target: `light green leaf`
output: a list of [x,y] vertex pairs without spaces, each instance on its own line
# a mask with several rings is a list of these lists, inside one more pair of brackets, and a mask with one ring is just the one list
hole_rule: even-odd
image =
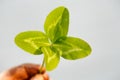
[[26,31],[28,32],[23,32],[19,34],[15,37],[15,41],[16,45],[23,49],[24,50],[35,55],[38,54],[42,54],[41,49],[42,46],[48,46],[49,45],[48,40],[45,34],[39,31]]
[[54,46],[59,48],[60,50],[61,48],[62,53],[62,57],[66,59],[73,60],[86,57],[87,56],[91,53],[91,48],[88,43],[81,39],[72,37],[69,37],[64,40],[62,39],[55,43]]
[[59,7],[55,9],[51,12],[50,13],[47,17],[45,21],[44,28],[45,31],[47,35],[50,39],[52,42],[53,44],[58,38],[62,37],[66,37],[68,32],[69,20],[69,13],[67,9],[68,8],[66,8],[62,6],[63,7]]
[[43,47],[42,50],[44,54],[45,62],[46,68],[49,72],[50,71],[56,68],[59,62],[60,58],[60,53],[57,49],[52,47],[52,46],[48,47]]

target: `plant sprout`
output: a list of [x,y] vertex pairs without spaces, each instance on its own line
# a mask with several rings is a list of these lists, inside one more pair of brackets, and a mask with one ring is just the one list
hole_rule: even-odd
[[74,60],[86,57],[87,56],[91,53],[91,48],[89,44],[85,41],[79,38],[67,36],[68,32],[69,24],[69,13],[68,9],[63,6],[61,6],[55,9],[51,12],[50,12],[46,18],[44,25],[44,31],[46,32],[36,31],[28,31],[19,33],[15,38],[15,42],[17,46],[18,46],[24,50],[34,55],[39,55],[44,54],[44,57],[42,65],[43,67],[45,63],[45,67],[49,72],[57,67],[60,60],[60,56],[61,57],[65,58],[63,59]]

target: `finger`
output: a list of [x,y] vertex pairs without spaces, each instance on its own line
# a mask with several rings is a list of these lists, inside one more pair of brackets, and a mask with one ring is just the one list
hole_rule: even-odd
[[30,80],[49,80],[49,77],[47,73],[43,73],[45,74],[38,74],[32,77]]
[[45,73],[43,74],[44,80],[49,80],[49,77],[47,73]]
[[28,76],[30,77],[38,73],[39,73],[39,65],[35,64],[27,63],[22,65],[21,64],[22,68],[23,66],[26,71]]
[[[40,73],[40,68],[41,66],[37,64],[27,63],[22,65],[25,69],[29,76],[32,76],[36,74]],[[45,73],[45,68],[43,66],[42,69],[41,74]]]
[[38,74],[36,75],[29,80],[45,80],[42,74]]

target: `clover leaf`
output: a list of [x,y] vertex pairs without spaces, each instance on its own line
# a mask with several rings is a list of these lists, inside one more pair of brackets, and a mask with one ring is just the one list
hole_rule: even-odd
[[91,51],[91,49],[87,42],[86,42],[83,40],[79,38],[71,37],[67,37],[67,38],[63,40],[62,38],[60,41],[56,42],[54,46],[59,48],[62,52],[62,57],[66,59],[73,60],[81,58],[83,58],[89,55]]
[[91,53],[91,48],[89,44],[85,41],[79,38],[73,37],[69,37],[67,36],[69,25],[69,13],[68,9],[62,6],[59,7],[55,9],[51,12],[50,13],[46,18],[44,26],[45,33],[40,31],[27,31],[19,33],[15,38],[15,42],[17,46],[18,46],[24,50],[34,55],[41,55],[43,52],[44,57],[43,64],[44,67],[44,61],[47,70],[50,71],[54,69],[58,66],[60,59],[60,57],[62,57],[69,60],[74,60],[86,57],[87,56]]
[[66,37],[68,32],[69,20],[69,13],[67,9],[68,8],[66,8],[62,6],[63,7],[59,7],[54,10],[51,12],[50,13],[47,17],[45,21],[44,28],[45,31],[47,35],[50,39],[53,44],[57,39],[59,39],[61,37]]
[[60,51],[59,51],[54,48],[50,46],[48,47],[43,47],[42,50],[44,54],[45,57],[46,69],[50,71],[51,70],[57,67],[58,64],[60,59]]
[[39,54],[37,55],[42,54],[41,47],[44,46],[49,46],[50,45],[47,37],[43,32],[37,31],[25,31],[27,32],[22,32],[15,37],[15,42],[19,47],[28,52],[32,54],[36,54],[34,55]]

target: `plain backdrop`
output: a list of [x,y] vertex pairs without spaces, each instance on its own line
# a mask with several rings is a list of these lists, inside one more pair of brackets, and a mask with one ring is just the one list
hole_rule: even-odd
[[69,31],[68,35],[81,38],[85,40],[90,44],[92,48],[92,52],[91,55],[83,59],[76,60],[74,61],[66,60],[62,58],[58,66],[55,70],[47,73],[51,76],[51,80],[120,80],[120,0],[0,0],[0,72],[1,72],[13,66],[28,62],[41,64],[43,56],[43,55],[38,56],[34,56],[24,51],[15,45],[14,41],[14,37],[19,33],[23,31],[32,30],[39,30],[44,31],[43,25],[46,17],[50,11],[59,6],[64,6],[68,8],[70,13],[70,22]]

